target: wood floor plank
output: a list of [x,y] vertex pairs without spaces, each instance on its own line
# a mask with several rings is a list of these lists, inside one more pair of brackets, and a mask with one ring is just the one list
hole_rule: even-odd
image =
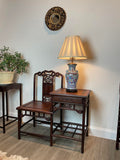
[[[7,129],[5,134],[2,133],[2,129],[0,129],[0,150],[8,153],[8,156],[12,154],[20,155],[24,157],[28,157],[31,160],[120,160],[120,150],[117,151],[115,148],[115,141],[89,136],[86,138],[85,143],[85,150],[84,154],[81,154],[80,149],[81,151],[81,146],[79,142],[74,142],[76,141],[62,139],[58,138],[54,138],[54,143],[52,147],[49,146],[49,141],[36,137],[28,136],[22,136],[20,141],[17,138],[17,124],[16,122],[5,128]],[[32,131],[41,132],[45,134],[49,133],[49,129],[44,127],[41,128],[40,126],[36,128],[33,128],[31,124],[26,127],[27,131],[28,129]]]

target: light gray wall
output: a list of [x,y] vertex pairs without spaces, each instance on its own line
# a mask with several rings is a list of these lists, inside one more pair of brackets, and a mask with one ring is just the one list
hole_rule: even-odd
[[[120,0],[79,0],[30,0],[0,0],[0,46],[6,45],[15,50],[22,52],[24,56],[30,63],[30,68],[29,73],[19,76],[18,82],[23,83],[23,101],[24,103],[32,99],[32,81],[33,73],[45,69],[52,69],[60,72],[64,74],[67,67],[67,61],[57,59],[62,44],[66,36],[71,35],[79,35],[82,40],[88,57],[88,61],[77,62],[77,68],[79,71],[79,77],[78,88],[91,89],[90,116],[90,131],[92,135],[108,138],[115,139],[117,122],[118,106],[118,91],[120,76],[120,6]],[[60,6],[66,11],[67,17],[65,25],[58,31],[50,31],[45,24],[45,14],[53,6]],[[10,110],[13,114],[17,113],[15,109],[18,104],[18,98],[19,94],[15,91],[11,91],[13,93],[10,97],[9,102],[12,107]],[[65,113],[66,119],[74,121],[79,121],[79,117],[74,113],[69,112]]]

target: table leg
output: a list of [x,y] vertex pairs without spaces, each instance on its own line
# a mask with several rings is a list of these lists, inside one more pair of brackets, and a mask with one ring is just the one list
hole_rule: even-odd
[[3,120],[3,133],[5,133],[5,114],[4,101],[4,92],[2,92],[2,108]]
[[22,105],[22,84],[20,87],[20,105]]
[[[64,124],[62,124],[63,120],[63,111],[64,110],[60,109],[60,121],[61,131],[63,129],[62,125]],[[61,106],[65,104],[60,104]]]
[[21,116],[21,110],[18,110],[18,139],[21,139],[20,131],[21,127],[21,118],[22,114]]
[[54,145],[53,144],[53,134],[52,136],[53,132],[53,114],[49,115],[51,116],[50,120],[51,118],[50,127],[50,146]]
[[84,147],[85,133],[85,104],[83,104],[83,109],[82,122],[82,138],[81,149],[81,153],[84,153]]
[[33,112],[33,127],[37,126],[36,125],[35,120],[35,112]]
[[116,142],[116,150],[119,150],[119,142]]
[[89,120],[89,98],[88,96],[87,108],[87,119],[86,123],[87,127],[87,131],[86,136],[88,136],[88,132]]
[[8,108],[8,92],[6,92],[6,110],[7,122],[9,120],[8,117],[9,116],[8,113],[9,113]]

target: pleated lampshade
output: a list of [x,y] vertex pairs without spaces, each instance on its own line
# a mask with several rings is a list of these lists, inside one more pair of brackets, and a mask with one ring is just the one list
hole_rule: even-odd
[[80,36],[69,36],[65,38],[64,42],[60,51],[59,54],[58,58],[61,59],[68,59],[66,60],[75,59],[77,60],[82,59],[87,59],[85,51],[83,47],[82,40],[81,42]]

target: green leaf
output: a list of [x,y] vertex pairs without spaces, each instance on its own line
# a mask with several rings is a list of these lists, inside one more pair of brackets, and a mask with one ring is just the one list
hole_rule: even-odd
[[22,54],[17,51],[13,52],[9,49],[10,48],[5,46],[1,49],[0,50],[0,71],[17,71],[15,72],[19,74],[22,73],[27,72],[28,66],[29,66],[29,62],[28,62],[23,58]]

